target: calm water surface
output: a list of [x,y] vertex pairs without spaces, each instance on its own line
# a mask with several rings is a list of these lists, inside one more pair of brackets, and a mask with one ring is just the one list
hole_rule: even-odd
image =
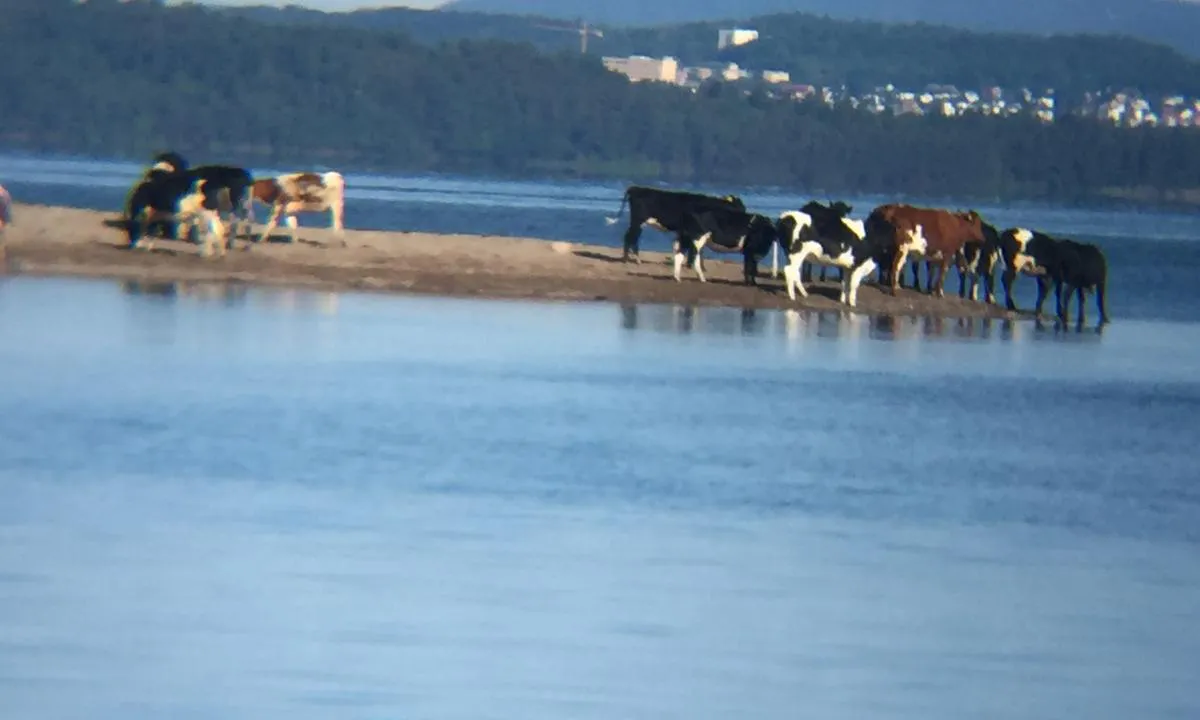
[[1200,487],[1192,451],[1200,393],[1200,324],[1125,319],[1099,333],[1040,330],[1031,323],[881,320],[846,314],[461,301],[16,278],[0,281],[0,711],[2,718],[946,718],[1195,718],[1200,716]]

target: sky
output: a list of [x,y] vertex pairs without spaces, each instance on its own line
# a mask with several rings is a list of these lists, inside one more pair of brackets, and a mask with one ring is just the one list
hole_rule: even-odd
[[324,11],[349,10],[368,7],[390,7],[401,6],[428,9],[444,4],[447,0],[199,0],[207,4],[220,5],[266,5],[271,6],[298,5]]

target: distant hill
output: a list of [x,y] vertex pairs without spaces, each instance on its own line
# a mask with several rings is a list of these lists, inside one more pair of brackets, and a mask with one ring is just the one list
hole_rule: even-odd
[[[732,61],[752,70],[775,69],[789,71],[794,82],[846,86],[859,91],[888,83],[911,89],[941,82],[970,90],[995,85],[1007,88],[1055,89],[1066,106],[1089,90],[1137,88],[1152,96],[1179,93],[1200,96],[1200,62],[1168,47],[1131,38],[1081,35],[1048,37],[1031,34],[987,33],[926,24],[894,24],[840,20],[794,12],[752,18],[743,24],[760,29],[759,41],[717,52],[716,39],[721,22],[708,21],[649,27],[604,27],[604,37],[589,45],[590,55],[672,55],[688,65],[714,60]],[[251,7],[225,9],[224,13],[271,24],[366,29],[378,32],[399,31],[426,45],[463,40],[498,40],[530,44],[542,52],[579,51],[579,34],[561,30],[571,24],[542,17],[449,11],[426,11],[398,8],[331,13],[295,8]]]
[[736,4],[723,0],[557,0],[453,0],[444,9],[519,14],[531,14],[564,19],[585,19],[590,22],[620,25],[657,25],[702,20],[743,21],[754,16],[789,11],[801,11],[842,19],[859,19],[889,22],[923,22],[977,30],[1055,34],[1064,33],[1123,34],[1167,45],[1200,58],[1200,3],[1177,0],[742,0]]

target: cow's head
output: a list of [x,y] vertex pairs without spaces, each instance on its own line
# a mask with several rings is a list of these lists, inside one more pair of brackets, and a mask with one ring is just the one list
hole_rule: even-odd
[[179,154],[172,151],[167,151],[156,155],[153,160],[153,164],[152,169],[157,169],[164,170],[168,172],[178,172],[186,170],[190,167],[188,161]]

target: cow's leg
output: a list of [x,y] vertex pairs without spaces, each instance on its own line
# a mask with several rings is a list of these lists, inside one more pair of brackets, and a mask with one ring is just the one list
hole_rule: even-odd
[[1106,281],[1101,280],[1097,285],[1096,291],[1097,295],[1097,306],[1100,317],[1100,325],[1107,324],[1109,321],[1106,310],[1106,300],[1105,296],[1106,286]]
[[895,252],[890,272],[891,280],[891,292],[893,296],[897,295],[903,271],[905,267],[908,251],[907,247],[902,244]]
[[642,231],[642,225],[636,221],[631,223],[624,236],[623,241],[623,250],[622,261],[629,261],[632,257],[636,263],[641,264],[639,245],[640,236]]
[[1042,311],[1047,294],[1048,281],[1042,276],[1037,276],[1037,296],[1035,306],[1035,317],[1042,318]]
[[795,295],[792,291],[793,288],[798,291],[801,297],[807,298],[808,294],[804,285],[802,270],[806,265],[808,257],[811,255],[811,250],[802,244],[800,250],[793,255],[789,255],[789,262],[787,267],[785,267],[785,278],[790,269],[792,284],[789,288],[789,298],[795,301]]
[[1065,329],[1069,319],[1069,307],[1074,290],[1072,286],[1068,284],[1065,285],[1066,293],[1062,292],[1063,288],[1063,283],[1056,283],[1055,291],[1056,303],[1056,316],[1062,324]]
[[1075,291],[1076,295],[1078,316],[1077,320],[1080,325],[1084,322],[1086,313],[1085,308],[1086,299],[1084,286],[1077,286]]
[[290,243],[294,245],[298,240],[298,218],[296,214],[288,214],[285,218],[285,222],[289,229]]
[[876,265],[873,259],[867,259],[866,261],[850,270],[843,270],[843,274],[846,289],[845,294],[846,296],[843,301],[853,308],[857,306],[857,292],[863,280],[875,269]]
[[1016,276],[1016,272],[1010,268],[1006,268],[1002,271],[1001,280],[1002,286],[1005,292],[1006,298],[1006,308],[1010,311],[1017,311],[1018,309],[1012,297],[1012,287]]
[[276,204],[272,206],[272,211],[269,217],[262,233],[259,238],[259,242],[266,242],[270,240],[271,232],[277,227],[279,219],[283,209],[282,204]]
[[348,242],[345,235],[344,220],[344,206],[339,203],[335,203],[330,206],[331,222],[331,228],[336,236],[341,240],[342,247],[348,247]]
[[[936,264],[937,274],[937,278],[936,287],[929,283],[930,287],[929,289],[931,294],[935,294],[939,298],[944,298],[944,283],[950,264],[950,257],[943,257],[942,261]],[[927,279],[932,281],[932,273],[929,268],[934,264],[927,261]]]
[[778,277],[779,266],[778,263],[779,243],[776,241],[772,243],[772,265],[771,276],[773,279]]
[[743,250],[743,260],[744,284],[751,286],[757,286],[757,262],[752,251],[748,247]]
[[693,245],[695,249],[695,255],[692,263],[693,269],[697,274],[702,284],[707,282],[703,269],[702,249],[711,235],[707,233],[695,241]]

